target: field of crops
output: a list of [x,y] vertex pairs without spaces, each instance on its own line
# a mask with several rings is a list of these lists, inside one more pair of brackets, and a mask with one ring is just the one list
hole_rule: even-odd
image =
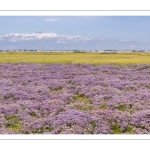
[[150,64],[150,53],[144,52],[142,54],[142,52],[118,53],[74,53],[52,52],[8,52],[1,52],[0,55],[0,63],[17,63],[22,62],[44,64],[90,64],[95,65],[112,64],[123,65],[138,64],[136,65],[145,64]]
[[[84,63],[101,64],[110,58],[108,62],[115,62],[123,63],[122,59],[127,61],[131,56],[131,63],[133,59],[136,63],[149,63],[149,55],[141,54],[126,55],[122,56],[121,54],[90,54],[92,55],[84,54],[61,54],[56,55],[46,54],[15,54],[1,53],[0,58],[1,63],[0,68],[0,134],[80,134],[150,134],[150,65],[130,65],[126,66],[118,65],[105,65],[95,66],[87,64],[70,64],[66,65],[62,64],[31,64],[27,63],[7,64],[9,63],[23,61],[23,62],[46,63],[71,63],[80,63],[78,62]],[[124,63],[128,64],[129,60]],[[117,59],[119,55],[121,59]]]

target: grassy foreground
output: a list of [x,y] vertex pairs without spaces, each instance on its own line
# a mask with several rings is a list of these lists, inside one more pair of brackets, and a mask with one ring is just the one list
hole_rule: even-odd
[[26,63],[53,64],[87,64],[98,65],[109,64],[124,65],[137,64],[135,65],[144,64],[150,64],[150,53],[139,52],[121,53],[72,53],[52,52],[9,52],[1,52],[0,55],[0,63],[18,63],[22,62]]

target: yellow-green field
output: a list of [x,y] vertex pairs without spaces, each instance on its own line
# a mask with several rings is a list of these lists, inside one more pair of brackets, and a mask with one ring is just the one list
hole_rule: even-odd
[[123,65],[138,64],[136,65],[143,64],[150,64],[150,53],[144,52],[135,52],[125,53],[127,52],[121,53],[98,53],[94,52],[88,53],[69,53],[57,52],[1,52],[0,55],[0,63],[18,63],[22,62],[29,63],[33,63],[52,64],[88,64],[97,65],[110,64]]

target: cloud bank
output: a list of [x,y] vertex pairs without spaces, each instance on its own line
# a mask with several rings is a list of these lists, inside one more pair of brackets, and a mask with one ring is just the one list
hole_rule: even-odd
[[38,32],[36,33],[12,33],[1,36],[0,37],[0,49],[47,49],[57,49],[55,50],[62,49],[83,49],[87,50],[96,49],[100,50],[107,49],[133,49],[148,49],[150,46],[149,42],[148,40],[138,41],[131,41],[124,39],[114,39],[94,38],[90,37],[82,36],[60,35],[56,33],[46,33]]

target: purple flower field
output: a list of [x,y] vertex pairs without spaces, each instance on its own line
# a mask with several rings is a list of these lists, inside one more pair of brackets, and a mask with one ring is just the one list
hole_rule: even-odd
[[74,64],[66,65],[55,65],[29,64],[21,63],[19,64],[1,64],[0,67],[0,134],[149,134],[150,132],[150,65],[145,65],[118,66],[108,65],[98,66]]

